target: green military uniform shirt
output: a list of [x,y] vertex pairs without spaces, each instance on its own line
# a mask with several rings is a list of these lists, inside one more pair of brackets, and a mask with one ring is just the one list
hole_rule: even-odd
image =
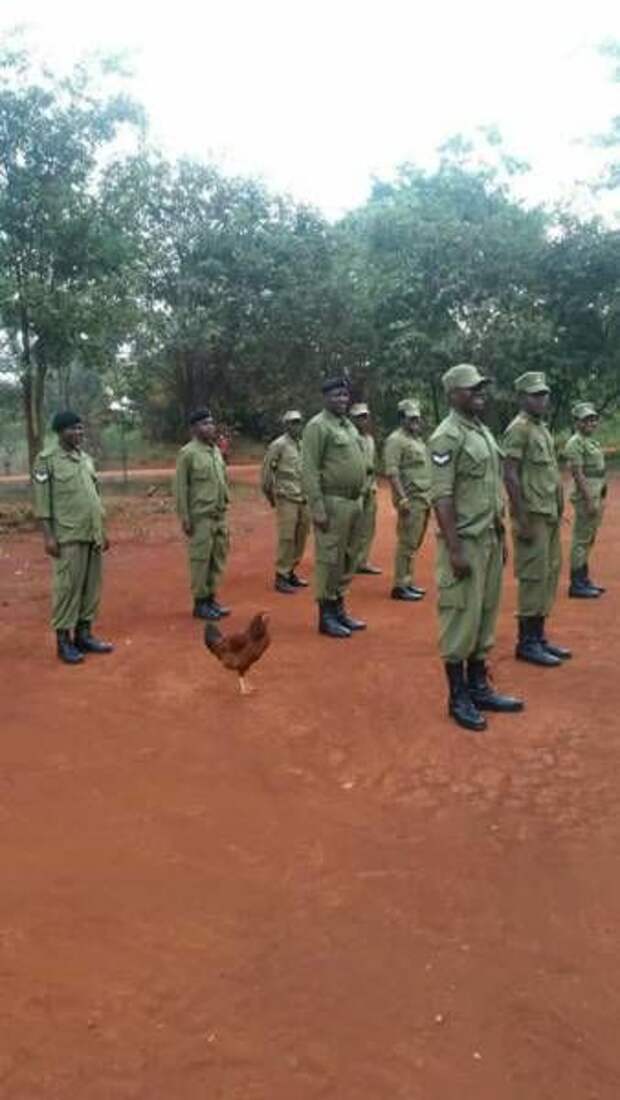
[[429,441],[432,477],[431,482],[431,498],[434,504],[442,498],[453,497],[457,530],[461,537],[477,537],[500,523],[503,510],[501,480],[500,452],[492,433],[481,421],[468,419],[453,409],[438,426]]
[[230,500],[226,467],[219,448],[215,445],[204,444],[194,439],[180,449],[177,461],[175,489],[177,512],[183,523],[202,517],[220,518],[226,511]]
[[528,512],[546,516],[552,519],[558,519],[561,511],[560,476],[552,436],[545,424],[522,411],[513,420],[505,431],[502,446],[505,457],[517,460],[520,465],[520,476],[521,492],[525,508]]
[[[605,455],[599,442],[576,431],[569,440],[565,449],[565,455],[572,468],[581,470],[587,482],[594,499],[598,501],[605,484]],[[576,484],[570,498],[574,503],[581,498],[581,494]]]
[[36,517],[51,523],[54,535],[60,545],[73,542],[91,542],[100,547],[104,541],[104,508],[99,492],[97,478],[93,461],[85,451],[65,450],[59,443],[55,443],[37,456],[33,469],[34,507]]
[[324,409],[309,421],[304,430],[302,446],[302,483],[314,519],[323,520],[326,516],[324,496],[340,496],[353,500],[360,498],[366,484],[366,462],[358,431],[346,417],[339,417]]
[[267,496],[278,497],[299,503],[303,503],[305,499],[303,492],[302,483],[301,440],[293,439],[288,433],[284,433],[273,441],[268,447],[263,461],[261,485],[263,493]]
[[[397,428],[388,438],[385,445],[384,460],[385,473],[389,477],[398,476],[408,499],[418,499],[429,505],[431,497],[431,466],[427,446],[423,440],[412,435],[401,428]],[[399,504],[393,490],[394,504]]]

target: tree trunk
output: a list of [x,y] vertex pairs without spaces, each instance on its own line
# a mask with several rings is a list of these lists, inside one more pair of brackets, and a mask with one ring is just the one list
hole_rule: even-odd
[[23,309],[21,323],[22,345],[22,367],[21,378],[24,414],[28,446],[29,466],[31,470],[37,454],[42,448],[44,436],[43,415],[43,405],[46,373],[47,367],[44,361],[38,359],[32,348],[27,315]]
[[29,465],[31,470],[37,454],[42,448],[45,434],[43,422],[43,408],[45,368],[31,363],[30,367],[22,376],[22,385],[23,405],[28,447]]

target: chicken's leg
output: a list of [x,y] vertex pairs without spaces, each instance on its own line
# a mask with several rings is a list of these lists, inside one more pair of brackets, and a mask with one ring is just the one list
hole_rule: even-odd
[[252,685],[248,683],[244,676],[240,675],[239,680],[240,693],[245,696],[253,693],[255,689]]

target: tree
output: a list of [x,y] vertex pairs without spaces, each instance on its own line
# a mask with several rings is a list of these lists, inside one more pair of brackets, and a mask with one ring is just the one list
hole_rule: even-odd
[[[78,65],[68,78],[59,79],[47,72],[35,73],[25,52],[4,48],[0,54],[0,321],[16,350],[30,460],[40,447],[44,431],[43,417],[46,380],[50,372],[65,372],[77,361],[90,365],[100,362],[122,338],[131,304],[131,288],[127,287],[128,247],[122,228],[106,209],[99,192],[100,161],[123,125],[140,126],[142,112],[122,94],[99,98],[95,72]],[[110,64],[102,63],[102,74],[109,73]]]
[[271,430],[286,404],[302,401],[310,391],[315,395],[319,378],[331,361],[334,324],[331,315],[334,237],[325,220],[314,210],[273,195],[257,180],[225,177],[216,167],[184,161],[176,165],[135,160],[116,176],[119,194],[141,195],[134,215],[151,247],[148,283],[148,319],[133,344],[132,357],[151,381],[151,413],[166,432],[178,439],[191,406],[208,402],[218,415],[256,434]]

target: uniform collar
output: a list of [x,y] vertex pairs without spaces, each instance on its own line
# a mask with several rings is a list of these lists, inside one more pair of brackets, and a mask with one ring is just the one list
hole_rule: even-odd
[[535,425],[539,425],[544,426],[546,425],[545,419],[542,417],[536,418],[526,410],[522,408],[521,414],[527,421]]
[[79,462],[83,456],[83,451],[79,450],[67,450],[60,445],[59,442],[57,449],[57,453],[61,455],[62,457],[70,459],[70,460]]
[[346,415],[340,416],[332,412],[326,408],[324,408],[323,413],[330,419],[334,420],[338,425],[348,424],[349,422]]
[[451,413],[451,417],[460,425],[468,429],[474,429],[479,430],[483,428],[483,422],[478,418],[470,418],[463,416],[457,409],[452,408]]

